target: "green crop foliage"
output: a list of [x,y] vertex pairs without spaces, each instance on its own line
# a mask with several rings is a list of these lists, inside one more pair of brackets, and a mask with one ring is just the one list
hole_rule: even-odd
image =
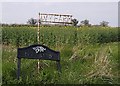
[[[83,43],[87,44],[92,43],[92,44],[97,43],[102,43],[115,42],[119,41],[118,38],[118,28],[113,28],[109,27],[105,28],[101,27],[81,27],[83,28],[68,26],[64,27],[52,26],[54,27],[50,26],[52,27],[40,27],[40,43],[43,44],[51,46],[55,46],[65,44],[77,45],[78,44]],[[25,46],[38,43],[37,42],[37,27],[3,27],[2,32],[2,38],[3,44],[10,44],[15,45],[19,47],[20,46]]]

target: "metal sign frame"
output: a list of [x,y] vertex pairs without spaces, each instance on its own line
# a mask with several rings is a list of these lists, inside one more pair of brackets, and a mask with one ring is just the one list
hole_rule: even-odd
[[18,62],[17,65],[17,78],[19,81],[20,74],[21,60],[22,58],[27,59],[37,59],[41,60],[39,59],[44,60],[49,60],[56,61],[57,69],[60,74],[61,72],[60,57],[60,52],[52,50],[46,46],[37,44],[36,45],[32,45],[27,47],[22,48],[18,48],[17,53]]
[[72,24],[72,22],[71,21],[73,16],[72,15],[64,14],[54,14],[50,13],[52,14],[39,13],[40,17],[40,22],[42,23],[53,24],[51,23],[58,24],[64,24],[62,25],[68,24]]

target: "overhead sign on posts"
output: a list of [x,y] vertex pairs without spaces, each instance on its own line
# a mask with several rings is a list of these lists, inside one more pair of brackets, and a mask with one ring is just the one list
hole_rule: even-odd
[[47,23],[48,24],[53,24],[51,23],[58,24],[72,24],[72,22],[71,21],[73,16],[72,15],[64,14],[50,14],[40,13],[40,22],[41,22],[45,24]]

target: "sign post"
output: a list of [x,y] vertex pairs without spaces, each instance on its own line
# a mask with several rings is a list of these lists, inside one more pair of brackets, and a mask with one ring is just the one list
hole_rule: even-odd
[[[38,26],[37,35],[37,39],[39,45],[40,42],[40,12],[38,15]],[[38,60],[38,66],[37,64],[38,72],[39,74],[40,64],[40,60]]]
[[[39,45],[40,43],[40,22],[46,23],[50,23],[48,24],[52,23],[57,24],[61,24],[66,25],[66,24],[70,25],[73,23],[71,21],[73,16],[72,15],[64,14],[48,14],[42,13],[38,13],[38,24],[37,37],[37,41]],[[39,74],[40,66],[40,61],[42,64],[42,61],[40,60],[38,60],[37,66],[38,72]]]

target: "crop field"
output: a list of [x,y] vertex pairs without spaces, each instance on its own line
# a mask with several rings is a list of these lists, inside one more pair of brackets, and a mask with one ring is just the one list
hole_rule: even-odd
[[[55,26],[53,27],[41,27],[40,30],[40,40],[41,44],[43,44],[51,46],[66,44],[75,45],[82,43],[89,44],[87,43],[92,43],[92,44],[96,43],[100,43],[117,42],[118,40],[118,29],[116,28],[110,28],[94,27],[89,28],[87,27],[80,28],[70,27],[61,27]],[[10,44],[18,46],[22,46],[27,45],[27,46],[31,44],[36,44],[37,42],[37,27],[30,27],[32,28],[28,27],[3,27],[3,32],[2,34],[3,40],[2,40],[4,44]]]
[[84,27],[62,26],[52,26],[40,27],[40,44],[41,44],[45,45],[54,50],[59,51],[60,51],[61,64],[62,68],[62,72],[59,78],[58,73],[56,69],[56,63],[53,61],[48,61],[44,60],[40,61],[41,68],[39,74],[37,71],[37,61],[39,60],[22,59],[21,68],[21,75],[20,80],[17,80],[16,76],[17,64],[17,48],[19,47],[23,47],[35,44],[37,44],[37,27],[28,27],[24,26],[18,27],[9,27],[4,26],[3,28],[2,26],[2,84],[120,84],[119,79],[120,81],[119,74],[120,70],[118,68],[119,63],[118,62],[118,45],[120,40],[119,37],[120,37],[119,30],[118,28],[108,27]]

